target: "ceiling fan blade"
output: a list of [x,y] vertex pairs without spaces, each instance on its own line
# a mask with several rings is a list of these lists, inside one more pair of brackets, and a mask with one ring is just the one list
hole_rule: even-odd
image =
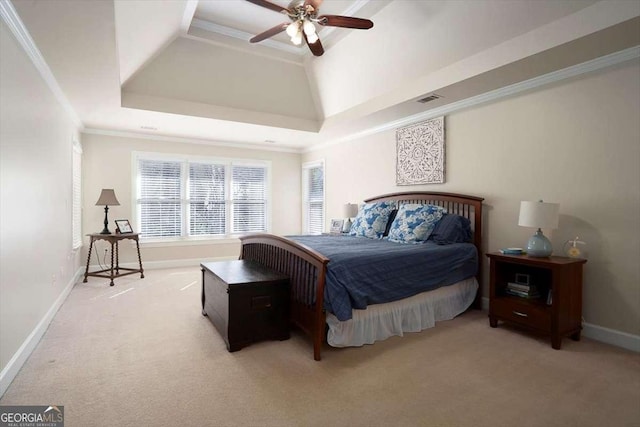
[[324,52],[324,49],[319,39],[314,43],[310,43],[307,38],[306,34],[303,31],[302,35],[303,34],[304,39],[310,50],[313,54],[315,56],[322,56]]
[[373,22],[367,19],[351,17],[335,15],[323,15],[317,18],[320,25],[327,26],[341,27],[357,29],[369,29],[373,27]]
[[284,13],[288,14],[289,10],[288,9],[270,2],[266,0],[245,0],[247,1],[254,4],[258,5],[280,13]]
[[317,11],[321,4],[323,0],[305,0],[304,6],[305,5],[310,5],[315,9],[313,10]]
[[249,43],[256,43],[271,37],[285,30],[290,23],[282,23],[251,38]]

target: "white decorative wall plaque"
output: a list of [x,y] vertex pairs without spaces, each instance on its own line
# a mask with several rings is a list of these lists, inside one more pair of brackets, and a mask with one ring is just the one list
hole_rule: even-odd
[[401,128],[396,131],[397,150],[396,185],[410,185],[444,183],[445,147],[444,115],[427,121]]

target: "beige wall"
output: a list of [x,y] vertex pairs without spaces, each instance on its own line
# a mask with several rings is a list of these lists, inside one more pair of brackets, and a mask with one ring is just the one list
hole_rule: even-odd
[[[425,190],[458,192],[485,197],[485,221],[484,250],[494,251],[506,246],[523,246],[534,230],[517,226],[520,200],[542,200],[560,203],[560,227],[549,233],[555,250],[560,253],[566,240],[579,236],[588,243],[588,262],[585,267],[583,317],[588,323],[636,335],[640,334],[640,200],[640,68],[638,61],[534,92],[446,116],[446,184],[397,188],[395,184],[395,131],[390,131],[304,154],[303,162],[324,158],[326,167],[327,220],[341,215],[341,206],[346,202],[358,202],[367,197],[394,191]],[[488,294],[486,279],[483,294]]]
[[[55,312],[56,302],[72,286],[74,277],[80,266],[79,251],[72,251],[72,140],[78,137],[77,129],[4,23],[0,20],[0,257],[0,348],[1,394],[28,355],[23,348],[33,348]],[[17,358],[8,366],[13,356]]]
[[[266,160],[271,162],[271,231],[276,234],[295,234],[300,232],[301,200],[301,170],[300,155],[296,153],[254,150],[217,146],[114,136],[83,134],[84,163],[83,168],[83,193],[84,199],[83,222],[83,234],[102,231],[104,216],[104,207],[94,206],[102,188],[113,188],[121,205],[109,208],[110,231],[114,229],[113,220],[125,218],[131,221],[134,217],[134,206],[132,202],[132,153],[136,151],[244,159]],[[240,249],[239,240],[232,239],[223,241],[160,245],[156,244],[142,244],[141,251],[144,266],[165,265],[167,261],[188,261],[197,265],[200,260],[231,257],[238,257]],[[137,261],[133,245],[122,244],[120,260],[125,263]],[[85,237],[84,254],[86,258],[88,241]],[[96,257],[92,255],[91,263],[96,264]],[[104,244],[99,251],[104,251]]]

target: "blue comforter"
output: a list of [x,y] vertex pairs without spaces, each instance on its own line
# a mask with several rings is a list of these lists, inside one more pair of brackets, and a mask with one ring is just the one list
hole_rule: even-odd
[[325,235],[321,236],[288,236],[293,240],[309,247],[329,258],[324,295],[324,307],[342,321],[352,318],[352,309],[365,309],[368,305],[389,302],[409,297],[425,291],[452,284],[475,275],[477,270],[477,252],[475,246],[469,243],[441,245],[429,242],[422,244],[405,244],[361,237]]

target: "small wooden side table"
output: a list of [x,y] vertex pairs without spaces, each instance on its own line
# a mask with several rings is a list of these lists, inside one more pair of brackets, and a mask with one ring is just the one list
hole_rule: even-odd
[[[140,272],[142,278],[144,278],[143,270],[139,246],[139,233],[107,234],[94,233],[88,235],[90,238],[90,242],[85,273],[83,283],[87,283],[87,276],[110,278],[110,286],[114,286],[113,279],[119,277]],[[96,240],[105,240],[111,244],[111,264],[109,268],[93,272],[89,272],[89,267],[92,249]],[[135,240],[139,264],[139,269],[119,267],[118,242],[126,239]],[[115,257],[115,267],[114,264],[114,255]]]
[[[560,350],[563,337],[569,336],[576,341],[580,340],[582,325],[582,296],[583,266],[588,260],[554,256],[543,258],[537,258],[524,255],[505,255],[498,253],[490,253],[486,256],[490,259],[490,300],[489,319],[491,327],[496,328],[499,320],[515,324],[541,334],[550,335],[552,348]],[[514,282],[518,274],[529,277],[531,285],[535,285],[538,294],[533,297],[514,296],[507,291],[510,282]]]

